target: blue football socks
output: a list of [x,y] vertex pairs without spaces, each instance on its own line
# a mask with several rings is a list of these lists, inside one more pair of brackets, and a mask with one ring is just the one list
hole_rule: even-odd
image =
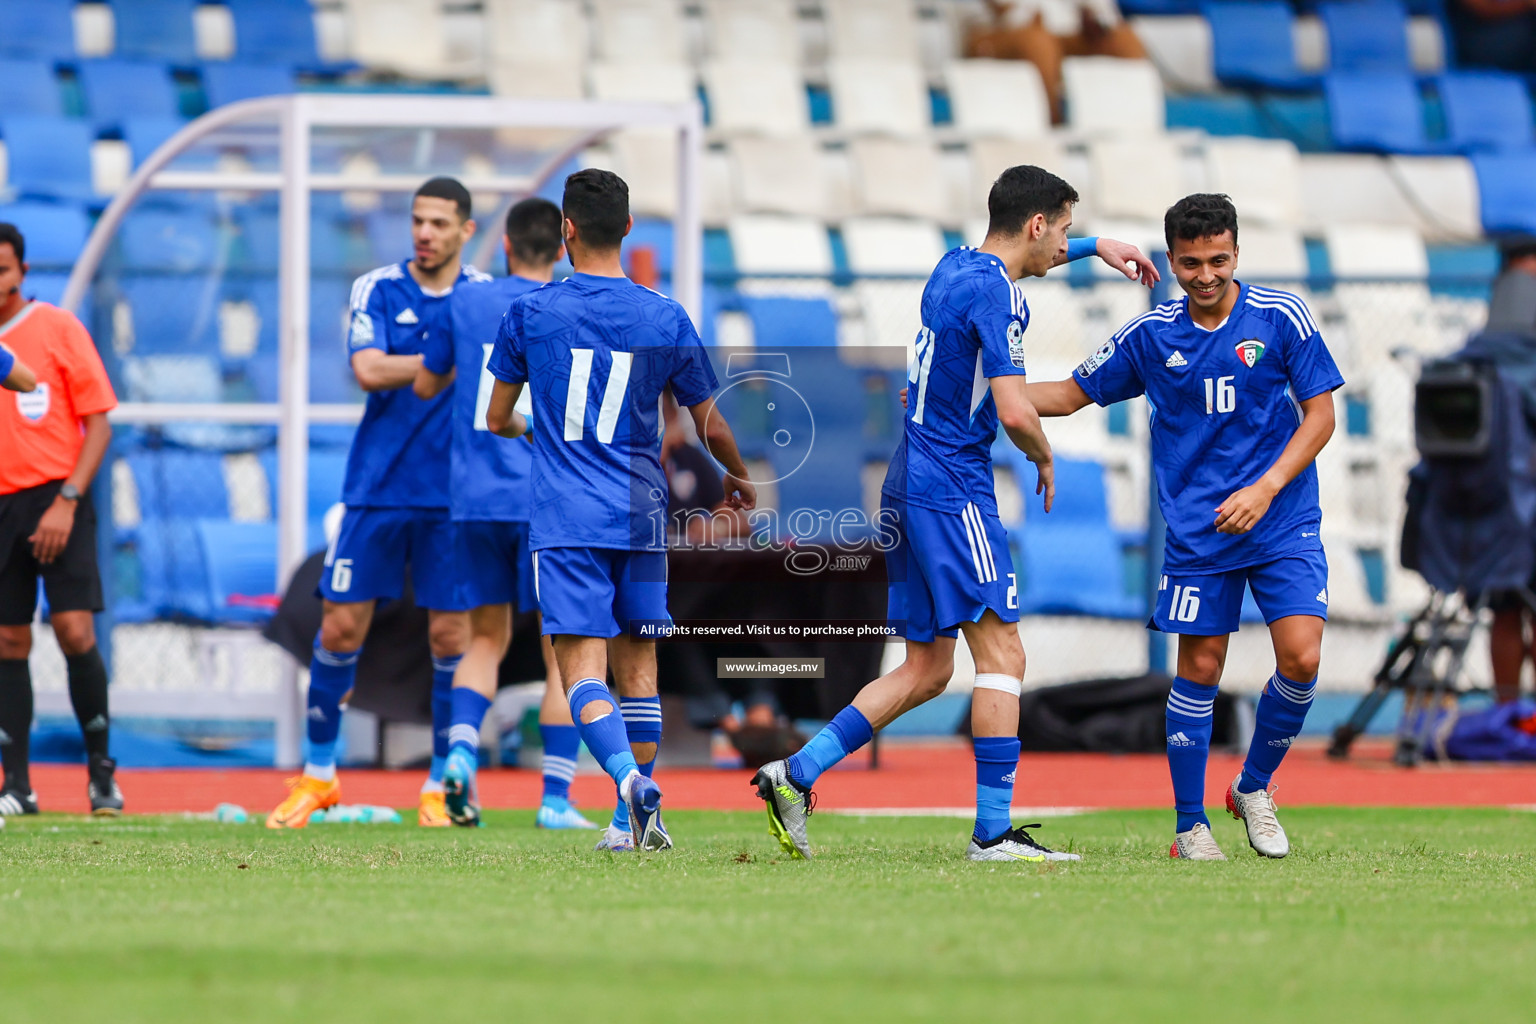
[[443,778],[444,765],[451,741],[449,737],[453,712],[453,676],[462,656],[455,655],[447,657],[432,657],[433,675],[431,697],[431,708],[433,743],[428,782],[441,784]]
[[[618,702],[602,681],[594,678],[579,680],[567,693],[572,715],[585,745],[614,781],[621,784],[632,771],[638,771],[638,767],[631,751],[622,715],[618,714]],[[581,721],[582,710],[589,704],[600,701],[609,704],[612,710],[586,723]]]
[[1167,754],[1174,793],[1178,832],[1188,831],[1196,824],[1210,825],[1205,812],[1205,780],[1217,687],[1198,684],[1182,677],[1175,677],[1166,704],[1166,732]]
[[[634,698],[620,697],[619,702],[630,744],[649,743],[659,744],[662,735],[661,700],[657,697]],[[610,825],[619,829],[629,829],[629,820],[627,807],[621,798],[617,803]],[[650,761],[636,764],[642,774],[649,778],[653,776],[655,761],[654,756]]]
[[539,730],[543,746],[542,770],[543,778],[543,800],[555,799],[568,800],[571,783],[575,773],[581,741],[579,731],[575,725],[548,725],[540,723]]
[[996,838],[1011,829],[1011,806],[1021,742],[1016,736],[1008,737],[976,737],[973,742],[976,767],[977,808],[973,837],[984,842]]
[[788,772],[791,778],[807,789],[812,787],[821,774],[847,756],[869,742],[873,735],[873,730],[867,718],[851,704],[841,711],[799,751],[788,759]]
[[1293,741],[1300,732],[1315,692],[1316,678],[1304,683],[1295,682],[1284,677],[1277,671],[1268,682],[1258,703],[1254,733],[1237,788],[1241,792],[1253,792],[1267,787]]
[[335,776],[335,750],[340,728],[343,704],[353,688],[357,662],[361,651],[341,653],[329,651],[322,647],[318,635],[313,645],[307,701],[307,726],[308,750],[304,773],[316,778],[329,779]]
[[452,688],[450,726],[448,731],[449,751],[461,747],[467,749],[472,756],[478,757],[480,732],[484,719],[492,704],[491,700],[468,687]]

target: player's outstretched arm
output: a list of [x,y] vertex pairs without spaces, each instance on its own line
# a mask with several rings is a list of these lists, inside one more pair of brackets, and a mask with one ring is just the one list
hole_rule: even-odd
[[456,373],[456,368],[450,368],[448,372],[444,374],[433,373],[424,363],[418,369],[412,384],[413,393],[419,398],[426,400],[430,400],[448,388],[454,381]]
[[[1150,258],[1135,245],[1110,238],[1101,237],[1096,240],[1095,254],[1108,265],[1132,281],[1138,281],[1149,288],[1160,280],[1160,275]],[[1053,261],[1053,267],[1080,257],[1069,246],[1069,251]]]
[[528,430],[528,420],[514,408],[525,385],[521,383],[510,383],[498,379],[494,383],[486,414],[486,427],[493,433],[506,438],[522,437]]
[[726,470],[723,479],[726,505],[736,509],[749,510],[755,507],[757,498],[755,487],[748,478],[748,472],[735,441],[733,432],[712,398],[688,407],[699,438],[707,450]]
[[0,385],[9,390],[21,392],[30,392],[36,389],[37,381],[34,371],[2,345],[0,346],[0,373]]
[[365,348],[354,353],[351,358],[351,366],[361,389],[366,392],[393,390],[412,386],[423,360],[421,355],[390,355],[376,348]]
[[1092,401],[1075,379],[1069,378],[1064,380],[1037,383],[1031,382],[1026,385],[1027,397],[1040,417],[1056,417],[1069,415],[1089,405]]
[[1300,401],[1303,417],[1302,422],[1275,462],[1256,483],[1234,492],[1217,507],[1215,525],[1219,532],[1230,534],[1246,533],[1254,527],[1267,511],[1275,495],[1295,478],[1305,467],[1311,464],[1330,438],[1335,428],[1335,414],[1332,391]]
[[1041,423],[1039,415],[1029,397],[1025,376],[1019,375],[1008,375],[989,379],[1000,422],[1011,440],[1036,466],[1038,475],[1036,493],[1044,495],[1044,510],[1049,512],[1054,502],[1054,471],[1052,450]]

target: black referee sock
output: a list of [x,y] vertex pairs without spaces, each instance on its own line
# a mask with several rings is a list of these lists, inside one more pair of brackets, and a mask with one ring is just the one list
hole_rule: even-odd
[[97,647],[93,646],[89,651],[79,655],[66,655],[69,694],[82,734],[88,757],[92,759],[108,756],[109,740],[108,680],[106,667]]
[[6,787],[30,791],[29,766],[30,731],[33,715],[33,694],[28,660],[24,659],[0,659],[0,762],[3,766]]

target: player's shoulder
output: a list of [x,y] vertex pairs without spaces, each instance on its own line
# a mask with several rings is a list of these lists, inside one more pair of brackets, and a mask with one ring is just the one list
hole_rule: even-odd
[[1184,309],[1183,299],[1170,299],[1129,320],[1113,335],[1111,340],[1119,345],[1132,341],[1142,334],[1155,333],[1168,329],[1177,322]]
[[1246,313],[1269,324],[1282,334],[1292,331],[1302,340],[1318,332],[1316,323],[1305,301],[1298,295],[1281,289],[1244,284],[1243,302]]
[[1006,267],[1000,259],[969,246],[961,246],[946,253],[934,273],[946,286],[948,306],[970,309],[982,304],[990,309],[1005,306],[1015,315],[1022,316],[1026,308],[1023,294],[1017,283],[1009,275]]
[[404,262],[378,267],[358,276],[353,283],[351,293],[351,304],[355,309],[365,306],[375,289],[383,282],[400,280],[406,277]]
[[468,283],[483,284],[494,282],[495,278],[490,274],[480,270],[473,265],[465,263],[461,268],[461,278]]

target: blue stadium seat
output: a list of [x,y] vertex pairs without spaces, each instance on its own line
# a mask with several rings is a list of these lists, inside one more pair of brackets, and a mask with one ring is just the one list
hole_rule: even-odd
[[196,0],[117,0],[112,5],[115,28],[115,54],[124,58],[164,62],[186,66],[191,65],[196,59],[195,35],[193,22]]
[[7,113],[40,115],[58,117],[64,114],[61,93],[50,62],[37,58],[0,58],[0,96],[3,96]]
[[296,66],[314,66],[320,63],[312,12],[309,0],[226,0],[234,22],[236,55],[243,61],[286,64]]
[[[180,117],[134,116],[124,119],[119,126],[122,134],[129,147],[132,166],[136,169],[188,122]],[[196,147],[187,154],[177,158],[172,165],[177,169],[211,169],[216,165],[217,155],[204,147]]]
[[130,308],[134,333],[132,351],[138,355],[200,353],[211,356],[219,352],[218,293],[210,288],[206,275],[155,275],[125,275],[120,282],[122,295]]
[[175,85],[166,65],[113,59],[82,61],[79,66],[79,77],[89,116],[100,127],[119,131],[126,119],[140,117],[174,119],[180,115]]
[[265,96],[289,94],[296,91],[295,77],[291,67],[268,64],[234,63],[206,63],[202,69],[202,80],[209,109],[242,100]]
[[56,61],[71,60],[75,54],[73,15],[74,0],[0,0],[0,24],[5,28],[0,33],[0,54]]
[[1533,144],[1533,119],[1531,98],[1519,76],[1503,74],[1448,73],[1438,77],[1437,86],[1445,117],[1449,145],[1462,152],[1486,149],[1530,149]]
[[1525,153],[1477,154],[1471,158],[1478,182],[1483,226],[1486,233],[1536,233],[1536,189],[1532,189],[1532,182],[1536,182],[1536,152]]
[[674,239],[673,226],[670,221],[637,218],[630,233],[625,239],[624,248],[626,254],[632,254],[637,247],[648,247],[654,252],[657,270],[661,275],[670,277],[673,267],[673,251]]
[[31,272],[26,276],[22,289],[23,295],[30,299],[60,306],[68,281],[68,274],[60,273],[46,273]]
[[221,455],[210,452],[165,448],[137,450],[125,456],[137,490],[141,521],[173,519],[229,518],[230,508]]
[[821,347],[835,350],[837,343],[838,316],[828,301],[818,298],[804,298],[744,296],[741,300],[742,307],[753,323],[756,346],[759,350],[794,347]]
[[1258,0],[1254,2],[1207,3],[1202,9],[1212,31],[1214,68],[1218,80],[1227,85],[1282,89],[1312,88],[1317,84],[1316,76],[1301,71],[1297,66],[1292,36],[1293,16],[1291,9],[1283,0]]
[[1334,72],[1411,72],[1411,64],[1407,40],[1408,13],[1398,0],[1350,0],[1319,5],[1318,13],[1326,29],[1329,42],[1330,70]]
[[[278,211],[270,207],[250,206],[238,210],[240,241],[235,262],[244,270],[274,272],[279,264],[280,227]],[[355,270],[352,243],[345,224],[319,210],[313,210],[310,227],[310,257],[312,271],[340,271]]]
[[[213,355],[186,352],[178,353],[155,352],[140,354],[136,352],[118,359],[118,389],[129,402],[219,402],[223,397],[223,379],[221,361]],[[171,423],[164,428],[165,437],[191,445],[205,444],[209,447],[228,447],[228,431],[205,431],[200,424]]]
[[201,519],[195,526],[206,569],[208,615],[213,621],[233,623],[266,621],[275,610],[277,565],[277,524],[272,522],[233,522],[226,519]]
[[87,125],[75,119],[17,115],[4,117],[0,123],[7,149],[9,185],[19,194],[63,198],[86,199],[93,197],[90,151],[93,135]]
[[1201,0],[1120,0],[1119,9],[1126,15],[1166,15],[1199,14],[1201,9]]
[[33,202],[22,202],[0,208],[0,221],[15,224],[25,238],[27,262],[34,268],[71,268],[84,244],[90,228],[89,220],[83,210],[75,205]]
[[141,586],[141,604],[155,618],[209,620],[211,616],[206,564],[194,520],[180,517],[169,518],[145,516],[134,541],[139,567]]
[[1332,136],[1337,148],[1399,153],[1417,153],[1425,151],[1428,146],[1417,90],[1411,77],[1406,74],[1331,73],[1325,78],[1325,90]]
[[200,208],[182,209],[148,206],[133,209],[122,221],[118,234],[126,267],[132,270],[169,271],[188,274],[194,271],[210,269],[221,263],[219,232],[210,217]]
[[[321,519],[330,507],[341,500],[348,450],[343,449],[311,449],[308,462],[307,513],[310,520]],[[277,509],[278,470],[277,453],[275,448],[261,452],[259,459],[269,482],[271,507]]]

